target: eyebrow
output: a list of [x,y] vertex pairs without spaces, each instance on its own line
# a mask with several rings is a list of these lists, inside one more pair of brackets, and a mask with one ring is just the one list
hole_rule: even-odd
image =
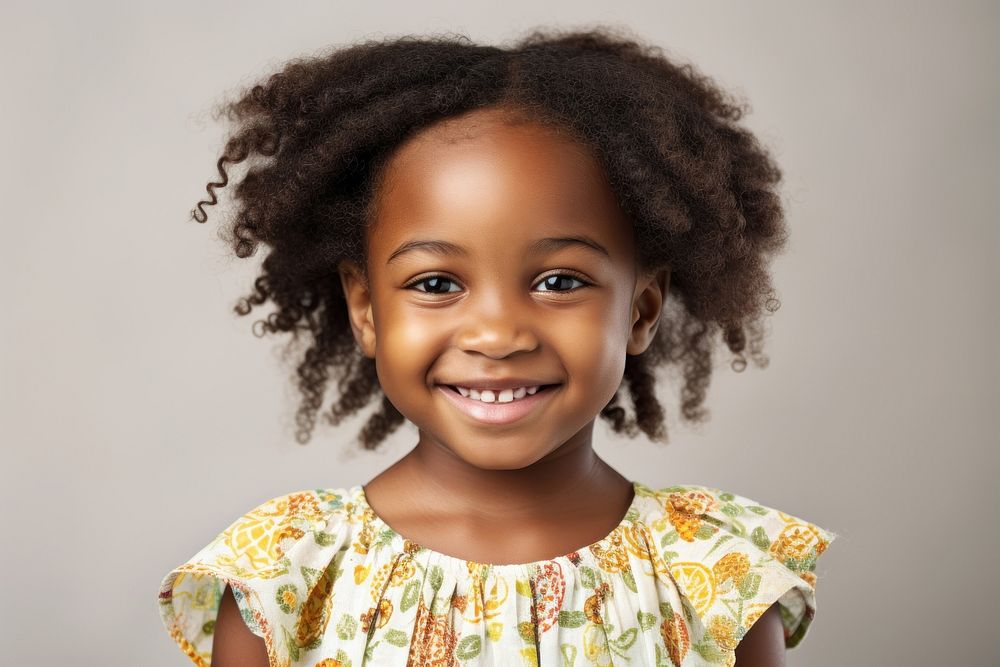
[[[582,235],[574,236],[548,237],[537,240],[530,245],[528,254],[548,253],[570,246],[581,246],[600,253],[610,258],[610,254],[605,247],[590,237]],[[420,250],[444,256],[455,255],[466,257],[470,254],[467,249],[462,246],[443,240],[417,239],[407,242],[398,247],[388,258],[386,264],[391,263],[407,252]]]

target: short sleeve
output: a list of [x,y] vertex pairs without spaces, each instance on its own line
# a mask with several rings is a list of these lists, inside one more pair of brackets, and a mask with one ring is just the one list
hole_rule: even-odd
[[665,548],[671,571],[691,602],[691,609],[701,622],[705,637],[723,654],[732,651],[753,625],[770,606],[778,602],[787,649],[797,646],[807,633],[816,612],[817,561],[837,535],[803,519],[736,494],[705,486],[670,487],[666,502],[669,520],[676,532],[665,541],[674,543]]
[[162,580],[159,592],[160,617],[169,634],[194,664],[205,666],[210,665],[215,622],[226,584],[230,586],[242,617],[251,632],[264,639],[271,664],[278,664],[278,645],[274,631],[276,610],[295,588],[287,586],[291,564],[288,553],[304,534],[323,526],[323,517],[313,492],[305,491],[278,497],[263,503],[234,521],[186,562],[170,571]]

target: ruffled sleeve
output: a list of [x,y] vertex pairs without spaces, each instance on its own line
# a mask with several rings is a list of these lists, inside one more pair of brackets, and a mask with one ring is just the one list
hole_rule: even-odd
[[268,500],[239,518],[183,564],[171,570],[162,580],[159,593],[160,616],[170,636],[196,665],[210,665],[214,626],[225,585],[230,586],[243,619],[254,634],[264,639],[271,665],[289,664],[289,650],[298,644],[287,639],[289,629],[282,623],[304,604],[310,591],[324,576],[323,570],[331,559],[330,550],[338,548],[342,540],[328,530],[330,513],[321,492],[301,491]]
[[701,627],[692,633],[692,647],[711,661],[730,654],[749,629],[772,604],[778,602],[787,648],[792,648],[802,641],[816,612],[816,563],[837,535],[805,520],[736,494],[705,486],[685,485],[659,490],[665,513],[658,527],[657,541],[669,571],[688,603],[689,621]]

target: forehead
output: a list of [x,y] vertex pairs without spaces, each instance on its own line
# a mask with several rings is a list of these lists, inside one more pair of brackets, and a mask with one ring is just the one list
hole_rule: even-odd
[[552,232],[581,232],[600,237],[609,245],[631,245],[631,229],[621,213],[603,169],[587,147],[573,140],[566,132],[496,110],[481,110],[441,122],[416,134],[400,146],[387,164],[378,192],[374,236],[385,244],[408,240],[413,235],[444,237],[451,233],[471,233],[482,240],[525,240]]

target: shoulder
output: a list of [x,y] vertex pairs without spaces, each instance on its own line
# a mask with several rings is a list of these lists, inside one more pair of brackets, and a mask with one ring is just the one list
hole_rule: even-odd
[[210,660],[213,631],[223,593],[228,583],[242,617],[251,632],[264,639],[270,653],[281,650],[275,631],[285,616],[293,612],[323,576],[335,553],[350,546],[360,510],[357,500],[360,486],[346,488],[308,489],[284,494],[264,501],[240,515],[185,562],[171,569],[160,582],[159,605],[161,618],[170,635],[195,662]]
[[354,509],[351,489],[333,488],[295,491],[266,500],[235,519],[185,564],[177,569],[213,567],[247,579],[273,579],[285,572],[293,562],[307,558],[310,546],[329,546],[329,533],[339,525],[348,521]]
[[692,621],[696,620],[721,651],[733,649],[752,626],[774,604],[778,603],[787,647],[794,647],[802,640],[816,612],[817,561],[836,537],[835,533],[797,516],[736,493],[705,485],[686,484],[659,488],[641,487],[649,500],[646,518],[656,552],[663,560],[664,568],[685,598]]

